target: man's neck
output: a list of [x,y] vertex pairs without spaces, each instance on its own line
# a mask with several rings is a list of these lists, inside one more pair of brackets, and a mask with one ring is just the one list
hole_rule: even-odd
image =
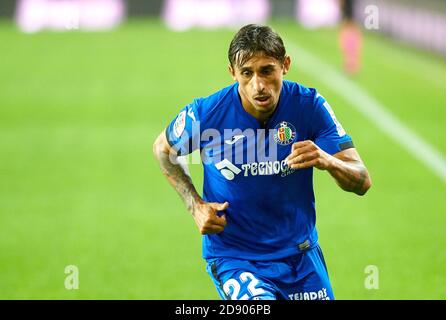
[[[265,126],[266,122],[269,120],[276,109],[277,105],[270,111],[268,112],[260,112],[255,109],[249,102],[242,97],[241,98],[241,100],[242,106],[247,113],[251,115],[256,119],[258,120],[262,127]],[[241,96],[240,94],[238,95]]]

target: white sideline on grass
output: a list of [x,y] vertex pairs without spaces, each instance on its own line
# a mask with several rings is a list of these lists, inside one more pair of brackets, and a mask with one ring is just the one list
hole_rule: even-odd
[[380,103],[370,96],[366,91],[349,79],[342,73],[296,44],[286,39],[286,45],[290,54],[295,58],[297,68],[322,82],[328,87],[347,101],[358,111],[396,142],[404,148],[411,154],[430,169],[446,184],[446,161],[441,152],[437,150],[400,121]]

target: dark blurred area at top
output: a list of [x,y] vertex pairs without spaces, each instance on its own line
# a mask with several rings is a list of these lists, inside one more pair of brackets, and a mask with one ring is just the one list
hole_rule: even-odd
[[[127,16],[159,16],[161,13],[164,0],[126,0],[127,6]],[[6,17],[13,18],[15,10],[17,0],[0,0],[0,17]]]
[[[126,0],[127,6],[127,12],[128,16],[159,16],[161,13],[164,0]],[[403,4],[407,6],[416,7],[437,11],[438,10],[446,13],[446,0],[387,0],[386,2]],[[287,17],[292,18],[294,15],[295,0],[270,0],[273,17]],[[13,17],[17,0],[0,0],[0,17]],[[355,0],[346,0],[344,13],[346,17],[353,17],[353,3],[359,1]],[[379,2],[372,0],[368,3],[373,4]]]
[[[83,7],[82,14],[88,16],[85,25],[83,19],[79,25],[79,17],[67,17],[75,22],[61,23],[67,25],[66,30],[81,29],[97,30],[103,27],[113,27],[119,24],[126,17],[139,17],[143,16],[161,18],[172,30],[183,31],[193,26],[204,27],[217,27],[219,22],[232,19],[238,24],[243,24],[256,22],[263,23],[268,19],[279,19],[284,18],[295,21],[305,28],[314,29],[321,27],[333,27],[348,21],[356,25],[358,29],[387,35],[394,39],[405,42],[424,49],[446,55],[446,0],[288,0],[220,0],[226,3],[225,12],[218,11],[221,7],[211,5],[212,0],[191,0],[187,2],[180,0],[115,0],[110,2],[115,8],[104,1],[98,1],[102,7],[100,12],[107,11],[108,16],[98,17],[91,16],[100,11],[90,10],[87,5],[95,2],[76,0],[44,0],[40,1],[26,0],[0,0],[0,18],[7,19],[15,19],[23,32],[36,32],[46,28],[55,24],[60,24],[66,11],[58,13],[51,9],[51,23],[35,20],[40,13],[35,8],[46,4],[82,3]],[[369,20],[372,7],[380,13],[375,21],[379,23],[379,27],[369,28],[365,22]],[[106,18],[110,18],[108,24],[99,25]],[[341,8],[340,12],[335,13],[335,8]],[[236,14],[228,13],[232,9]],[[356,41],[345,41],[351,43]]]

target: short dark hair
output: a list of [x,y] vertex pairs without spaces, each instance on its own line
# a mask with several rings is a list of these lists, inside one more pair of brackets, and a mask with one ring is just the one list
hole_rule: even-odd
[[250,24],[241,28],[234,37],[231,42],[228,53],[229,62],[234,68],[234,65],[241,66],[247,62],[252,56],[258,53],[262,53],[267,56],[272,57],[283,63],[285,59],[286,53],[284,44],[280,36],[268,26],[254,24]]

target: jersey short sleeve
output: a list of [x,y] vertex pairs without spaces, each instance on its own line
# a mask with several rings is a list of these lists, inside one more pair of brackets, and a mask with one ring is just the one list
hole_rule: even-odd
[[195,99],[192,103],[183,108],[179,113],[176,118],[172,120],[166,129],[166,137],[169,144],[177,151],[178,155],[187,155],[200,147],[199,138],[201,133],[200,130],[199,99]]
[[347,134],[335,115],[331,107],[324,97],[317,92],[314,99],[314,106],[315,110],[312,121],[313,133],[313,139],[320,148],[331,155],[337,153],[346,149],[354,147],[351,137]]

